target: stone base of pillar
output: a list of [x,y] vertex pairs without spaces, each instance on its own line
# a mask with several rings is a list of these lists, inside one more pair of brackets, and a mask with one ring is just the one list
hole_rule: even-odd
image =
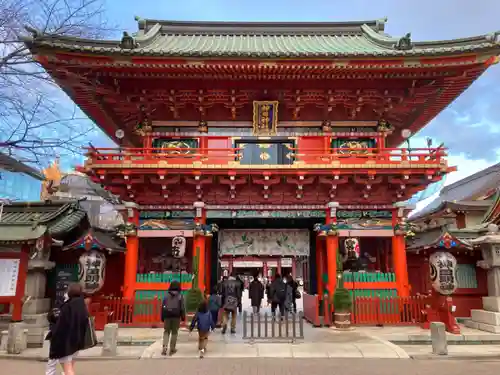
[[[18,324],[22,324],[27,331],[26,334],[27,336],[26,341],[28,347],[42,347],[44,342],[45,337],[48,330],[49,325],[47,319],[47,314],[44,313],[40,314],[27,314],[23,315],[23,321]],[[10,324],[11,314],[5,314],[0,317],[0,331],[7,331]]]
[[484,331],[494,333],[500,333],[500,297],[494,297],[491,296],[487,297],[483,297],[483,310],[471,310],[471,319],[466,321],[465,324],[467,327]]
[[27,331],[23,322],[20,323],[11,323],[8,328],[7,333],[6,348],[7,354],[21,354],[27,347]]

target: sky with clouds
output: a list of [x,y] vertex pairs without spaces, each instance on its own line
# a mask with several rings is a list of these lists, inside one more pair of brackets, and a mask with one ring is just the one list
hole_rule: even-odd
[[[500,29],[500,0],[421,0],[417,1],[401,0],[351,0],[347,1],[327,0],[187,0],[180,1],[135,0],[106,0],[107,15],[112,25],[118,25],[118,29],[134,32],[137,28],[134,16],[153,19],[209,21],[352,21],[378,19],[387,17],[386,32],[394,36],[401,36],[411,31],[413,40],[444,40],[486,34]],[[425,146],[425,137],[431,137],[436,145],[442,142],[449,148],[451,165],[457,165],[460,170],[448,176],[446,183],[449,184],[500,161],[500,65],[491,68],[482,76],[460,97],[412,139],[411,147]],[[96,146],[107,146],[110,141],[96,132],[91,139]]]

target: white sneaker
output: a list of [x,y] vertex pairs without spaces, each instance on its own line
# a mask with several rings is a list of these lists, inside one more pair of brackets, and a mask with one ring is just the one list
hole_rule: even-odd
[[199,351],[199,357],[202,358],[204,357],[205,351],[206,350],[202,349]]

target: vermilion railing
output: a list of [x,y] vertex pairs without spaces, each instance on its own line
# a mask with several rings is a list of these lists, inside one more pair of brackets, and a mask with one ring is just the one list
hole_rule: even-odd
[[319,316],[319,295],[311,295],[304,292],[302,295],[303,300],[303,304],[304,318],[315,327],[319,327],[321,324]]
[[386,298],[374,297],[359,297],[355,298],[352,310],[352,323],[358,325],[417,325],[425,320],[425,316],[424,312],[427,299],[425,296],[411,296],[409,297],[390,297]]
[[[388,164],[398,164],[405,161],[422,164],[433,165],[441,165],[446,154],[444,148],[385,148],[381,149],[373,148],[332,148],[326,149],[290,148],[291,157],[293,161],[301,161],[307,164],[329,164],[335,161],[340,161],[344,164],[349,163],[365,163],[370,162]],[[164,149],[156,148],[93,148],[88,150],[87,155],[93,164],[114,164],[125,161],[132,162],[138,166],[142,163],[147,164],[163,161],[175,164],[190,164],[197,162],[204,164],[222,164],[241,160],[241,148],[212,148],[208,149],[194,148],[170,148],[166,153]]]
[[90,308],[90,314],[95,317],[95,325],[98,330],[103,329],[105,324],[110,323],[116,323],[122,327],[162,327],[161,316],[161,300],[157,298],[140,300],[136,299],[126,299],[115,297],[103,298],[93,299]]

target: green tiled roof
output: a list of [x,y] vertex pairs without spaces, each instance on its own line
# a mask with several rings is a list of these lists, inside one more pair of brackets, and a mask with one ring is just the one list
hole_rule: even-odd
[[57,238],[77,227],[86,220],[86,213],[80,206],[77,201],[57,201],[53,202],[17,202],[4,206],[2,216],[0,223],[0,242],[11,242],[35,240],[47,232],[53,237]]
[[[413,42],[409,39],[391,37],[384,33],[385,20],[360,22],[326,23],[235,23],[213,22],[179,22],[173,21],[139,20],[139,30],[134,39],[128,38],[112,41],[100,41],[48,35],[32,30],[32,37],[24,37],[25,42],[32,51],[42,47],[70,51],[80,51],[89,53],[178,57],[240,57],[263,58],[290,57],[367,57],[436,55],[500,49],[497,33],[475,37],[445,41],[425,42]],[[400,42],[410,42],[405,46]]]

